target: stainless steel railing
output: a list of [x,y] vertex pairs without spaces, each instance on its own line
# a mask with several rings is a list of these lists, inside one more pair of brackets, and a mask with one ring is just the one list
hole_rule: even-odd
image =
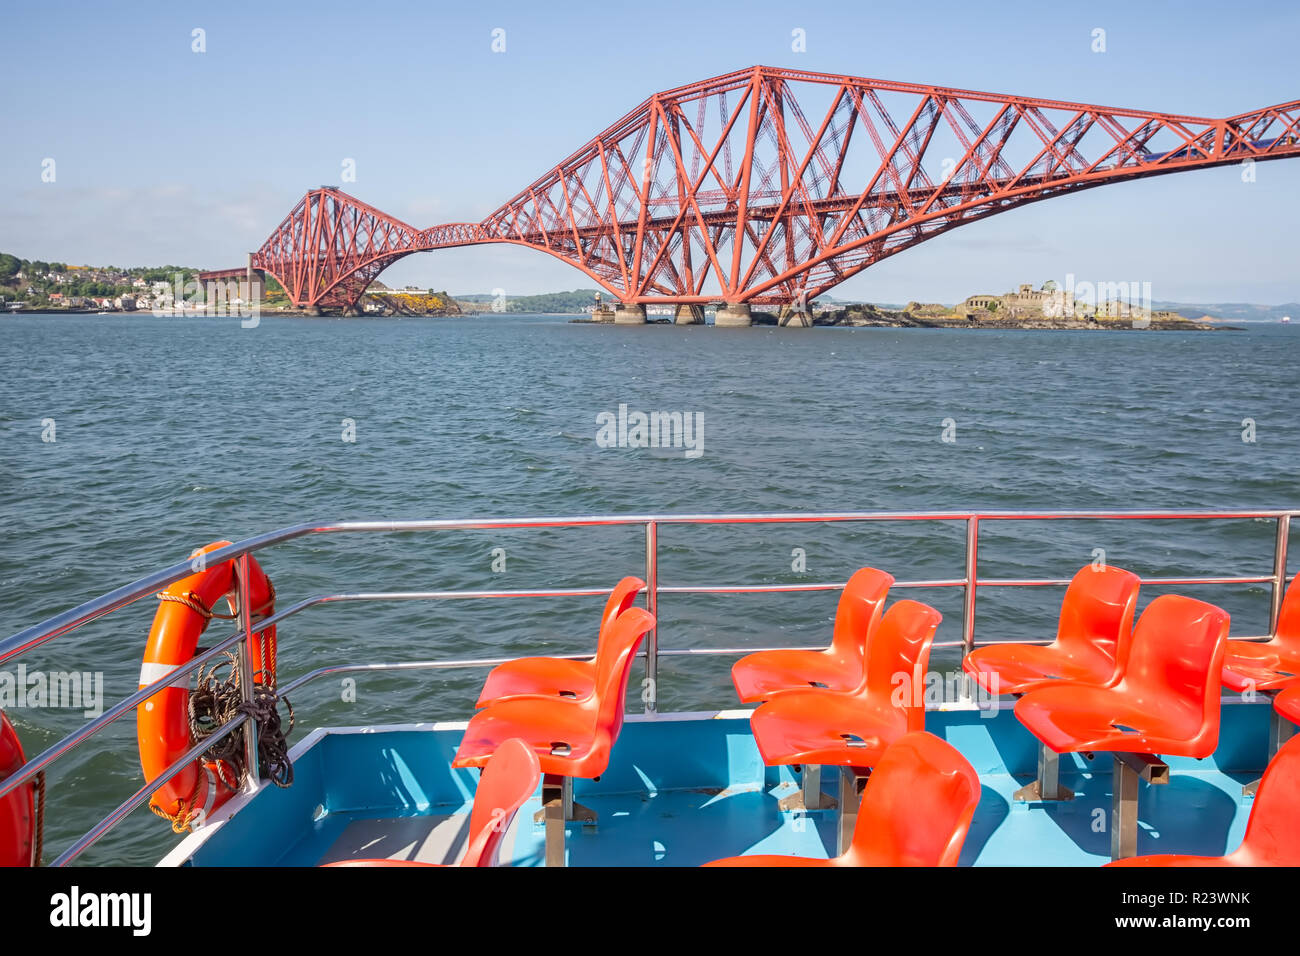
[[[1255,640],[1275,634],[1286,581],[1290,521],[1300,510],[1231,511],[879,512],[787,513],[601,516],[372,522],[303,523],[241,541],[205,554],[206,567],[235,559],[239,564],[239,628],[190,661],[117,703],[31,760],[0,784],[2,798],[162,689],[188,679],[195,669],[237,645],[243,688],[252,693],[250,642],[264,630],[316,605],[345,602],[539,598],[607,595],[609,588],[376,592],[324,594],[302,600],[253,625],[250,619],[251,599],[247,586],[247,557],[274,545],[317,534],[529,529],[640,525],[645,529],[644,574],[648,610],[657,617],[660,594],[751,594],[839,590],[845,582],[761,585],[660,585],[659,580],[659,528],[664,525],[718,525],[928,521],[965,523],[965,558],[961,577],[894,582],[894,588],[963,588],[962,640],[936,643],[936,647],[960,646],[965,656],[975,647],[976,598],[979,588],[1065,586],[1069,580],[1052,578],[982,579],[978,576],[979,533],[983,523],[1009,521],[1102,520],[1131,521],[1276,520],[1272,574],[1260,575],[1165,577],[1142,579],[1150,585],[1271,584],[1269,635],[1238,637]],[[196,572],[197,568],[187,561],[177,563],[30,627],[0,643],[0,663],[33,650]],[[145,784],[53,861],[65,865],[98,840],[216,740],[212,738],[193,748],[156,779]],[[386,664],[347,664],[315,669],[280,688],[284,694],[330,673],[496,666],[503,658],[459,661],[415,661]],[[662,651],[657,627],[646,634],[644,653],[648,694],[642,696],[648,712],[656,708],[660,656],[746,654],[761,648],[710,648]],[[251,723],[245,741],[250,790],[258,789],[256,727]],[[224,737],[245,721],[242,717],[223,727],[216,737]]]

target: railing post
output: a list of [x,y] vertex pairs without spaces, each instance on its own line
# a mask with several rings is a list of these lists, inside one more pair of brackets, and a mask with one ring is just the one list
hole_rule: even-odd
[[976,592],[978,575],[977,560],[979,525],[979,517],[973,514],[967,518],[964,607],[962,634],[963,648],[963,660],[974,650],[974,635]]
[[1283,515],[1277,519],[1275,543],[1274,578],[1272,588],[1269,627],[1269,637],[1276,637],[1281,607],[1287,582],[1287,554],[1289,539],[1290,515]]
[[656,620],[656,625],[646,633],[646,681],[643,687],[642,696],[645,713],[657,712],[658,671],[658,635],[657,621],[658,617],[657,602],[658,595],[657,572],[657,523],[652,520],[646,522],[645,547],[645,578],[647,586],[647,609]]
[[[244,636],[239,646],[238,663],[242,703],[248,704],[254,701],[254,671],[252,659],[253,639],[249,555],[239,556],[237,593]],[[251,717],[244,723],[245,759],[248,774],[246,792],[255,792],[259,787],[260,777],[258,757],[258,730],[256,722]]]

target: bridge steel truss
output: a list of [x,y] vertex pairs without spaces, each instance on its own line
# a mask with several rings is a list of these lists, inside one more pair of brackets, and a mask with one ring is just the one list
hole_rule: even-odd
[[654,95],[480,221],[417,229],[330,186],[309,191],[253,257],[252,266],[276,277],[295,306],[354,308],[365,287],[391,263],[413,252],[485,243],[512,243],[542,250],[575,266],[623,303],[714,303],[785,304],[806,302],[880,260],[961,225],[1029,203],[1108,183],[1207,167],[1300,156],[1300,100],[1217,120],[765,67],[754,67]]

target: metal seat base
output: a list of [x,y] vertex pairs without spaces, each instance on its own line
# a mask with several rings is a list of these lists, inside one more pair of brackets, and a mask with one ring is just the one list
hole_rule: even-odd
[[1043,802],[1065,802],[1073,800],[1075,795],[1071,789],[1058,783],[1054,793],[1045,793],[1041,780],[1036,780],[1015,791],[1012,798],[1018,802],[1032,803]]
[[1020,802],[1061,802],[1073,800],[1074,792],[1059,783],[1059,755],[1040,741],[1038,753],[1038,775],[1035,781],[1017,790],[1013,795],[1014,800]]
[[1117,860],[1137,856],[1138,814],[1138,784],[1143,780],[1153,785],[1163,785],[1169,783],[1169,767],[1155,755],[1147,754],[1114,752],[1113,758],[1112,809],[1110,822],[1111,832],[1111,860]]
[[840,784],[841,808],[838,831],[838,853],[843,856],[852,845],[863,794],[872,769],[864,767],[840,767]]
[[778,804],[780,811],[802,811],[806,812],[837,809],[838,804],[837,800],[821,791],[822,766],[818,765],[803,765],[801,772],[801,789],[797,792],[781,799]]
[[534,822],[545,824],[545,866],[550,867],[566,867],[566,828],[568,822],[578,822],[585,826],[596,826],[597,812],[573,800],[573,779],[545,773],[542,788],[542,808],[534,816]]

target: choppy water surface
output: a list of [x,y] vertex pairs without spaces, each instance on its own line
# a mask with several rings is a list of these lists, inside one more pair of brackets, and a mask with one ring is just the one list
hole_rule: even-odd
[[[354,321],[267,318],[254,330],[233,320],[34,316],[0,319],[0,633],[2,637],[223,538],[235,539],[302,521],[673,512],[1296,507],[1300,443],[1297,329],[1261,326],[1242,333],[1031,332],[944,330],[808,330],[576,326],[559,317]],[[607,586],[644,566],[643,531],[620,529],[320,536],[274,548],[263,559],[284,605],[316,594],[343,591]],[[281,627],[281,679],[327,663],[584,651],[593,647],[599,599],[323,605]],[[661,528],[661,585],[839,582],[865,563],[887,568],[901,580],[960,577],[964,529],[955,524]],[[988,525],[980,539],[981,577],[1068,576],[1102,548],[1108,561],[1150,576],[1272,572],[1272,522],[1118,525],[1093,522]],[[837,598],[833,593],[764,596],[663,596],[659,637],[662,649],[825,643]],[[295,699],[301,726],[467,717],[481,671],[365,676],[354,703],[341,700],[339,681],[325,679]],[[100,742],[82,747],[51,777],[48,845],[55,853],[141,783],[132,719],[124,719]],[[133,692],[154,603],[147,600],[30,655],[28,670],[102,670],[108,701]],[[703,453],[695,458],[597,443],[598,415],[628,411],[702,414]],[[1060,589],[985,591],[979,597],[978,637],[1051,637]],[[660,709],[699,709],[730,704],[729,658],[664,658]],[[151,863],[174,839],[164,823],[141,811],[84,857],[87,862]],[[1260,634],[1268,624],[1266,585],[1197,589],[1232,612],[1235,634]],[[29,755],[83,722],[79,710],[13,709]],[[910,591],[944,613],[938,642],[961,638],[961,591]],[[935,651],[938,667],[954,667],[954,649]],[[505,572],[493,571],[495,548],[505,549]],[[1243,442],[1244,419],[1253,420],[1256,441]]]

